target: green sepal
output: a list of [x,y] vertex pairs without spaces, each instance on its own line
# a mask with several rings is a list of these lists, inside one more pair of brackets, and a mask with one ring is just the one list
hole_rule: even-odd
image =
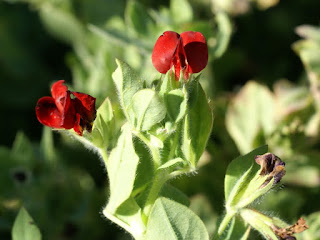
[[266,180],[267,180],[268,176],[260,176],[258,171],[256,175],[247,185],[246,188],[239,192],[233,202],[233,204],[237,204],[235,206],[236,209],[240,209],[245,207],[255,201],[256,199],[265,194],[273,187],[274,182],[274,178],[271,179],[268,184],[263,187],[261,187]]
[[179,82],[175,80],[175,76],[173,71],[168,71],[164,77],[161,83],[160,89],[159,92],[159,96],[162,97],[167,93],[175,89],[179,86]]
[[12,240],[41,240],[41,234],[39,230],[31,216],[29,214],[24,207],[21,207],[21,208],[15,220],[12,230]]
[[152,208],[147,224],[146,239],[158,240],[169,239],[177,239],[182,240],[186,239],[199,240],[208,240],[209,238],[208,233],[201,219],[188,208],[181,204],[163,197],[159,197],[156,201]]
[[109,142],[112,140],[115,133],[115,127],[114,116],[112,106],[110,100],[106,98],[97,111],[96,118],[93,124],[93,128],[91,134],[89,133],[85,134],[85,138],[86,137],[96,146],[100,148],[104,148],[108,146]]
[[244,220],[261,234],[267,239],[274,240],[278,240],[278,238],[272,229],[272,227],[274,223],[273,219],[257,211],[245,208],[240,211],[240,215]]
[[139,157],[136,153],[134,147],[131,130],[129,125],[123,125],[122,132],[118,140],[117,146],[113,149],[107,162],[107,168],[109,177],[110,187],[110,196],[109,201],[107,207],[108,211],[112,213],[125,201],[129,198],[131,194],[133,189],[136,176],[136,172],[139,161]]
[[167,109],[168,115],[172,121],[176,123],[183,119],[186,113],[187,107],[187,97],[185,93],[185,92],[180,89],[174,89],[164,95],[164,101]]
[[143,83],[138,76],[134,70],[126,63],[120,60],[116,59],[116,64],[117,62],[118,67],[114,73],[112,75],[113,80],[115,84],[116,88],[118,92],[119,101],[125,116],[129,122],[134,123],[134,118],[132,115],[133,113],[128,111],[128,109],[131,104],[132,98],[135,94],[137,92],[143,88]]
[[198,79],[193,79],[188,85],[188,94],[187,109],[182,131],[183,136],[182,141],[182,151],[186,159],[194,169],[196,167],[197,163],[205,148],[212,129],[213,117],[211,108],[210,108],[204,91],[199,83]]
[[163,103],[158,95],[154,90],[150,89],[142,89],[134,94],[132,98],[130,107],[130,112],[132,112],[134,116],[133,123],[135,129],[143,131],[147,131],[151,129],[155,125],[163,120],[166,114],[166,109]]
[[228,208],[236,206],[239,201],[241,201],[241,197],[239,193],[245,190],[249,184],[249,183],[255,176],[260,167],[255,163],[254,159],[256,155],[261,155],[267,152],[268,149],[267,144],[258,148],[243,156],[240,156],[232,161],[229,165],[226,172],[225,183],[225,191],[226,207]]

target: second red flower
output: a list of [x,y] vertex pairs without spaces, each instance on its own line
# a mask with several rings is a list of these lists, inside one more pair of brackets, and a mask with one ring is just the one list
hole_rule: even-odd
[[174,66],[175,72],[175,77],[177,81],[180,77],[180,72],[182,71],[185,80],[188,79],[190,74],[199,72],[206,67],[208,60],[208,50],[206,40],[202,33],[198,32],[187,31],[180,34],[172,31],[166,31],[160,36],[155,44],[152,55],[152,62],[155,68],[161,73],[165,73],[169,70]]

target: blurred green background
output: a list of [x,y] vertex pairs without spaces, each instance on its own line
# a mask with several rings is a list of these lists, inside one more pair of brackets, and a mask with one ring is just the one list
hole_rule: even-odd
[[[0,239],[10,239],[10,231],[19,207],[23,204],[32,216],[42,232],[44,239],[131,239],[128,235],[103,217],[100,212],[107,199],[107,176],[97,156],[66,135],[54,132],[44,127],[37,121],[34,110],[37,101],[40,97],[50,95],[50,86],[55,80],[65,79],[71,89],[91,94],[97,98],[97,107],[107,95],[115,105],[117,100],[111,76],[116,67],[114,59],[119,58],[129,63],[149,85],[159,76],[151,64],[151,54],[153,45],[161,33],[166,30],[181,32],[188,30],[200,31],[206,36],[209,47],[209,63],[202,75],[201,80],[207,94],[212,99],[215,119],[212,134],[198,174],[177,179],[173,183],[191,197],[191,207],[204,221],[210,233],[214,232],[216,219],[223,211],[223,180],[227,163],[246,150],[265,143],[288,164],[285,184],[267,196],[256,207],[276,214],[293,223],[302,215],[308,216],[314,227],[300,239],[320,239],[320,233],[315,231],[320,224],[320,206],[320,180],[319,101],[316,90],[320,83],[320,47],[319,12],[320,0],[192,0],[164,0],[160,1],[150,0],[135,1],[115,0],[0,0],[0,79],[1,83],[0,106],[1,117],[0,160]],[[240,110],[246,98],[263,108],[252,113],[261,114],[258,120],[246,119],[256,107]],[[302,28],[296,34],[295,27],[308,24],[315,28]],[[262,100],[257,97],[261,92]],[[258,239],[253,233],[252,239]]]

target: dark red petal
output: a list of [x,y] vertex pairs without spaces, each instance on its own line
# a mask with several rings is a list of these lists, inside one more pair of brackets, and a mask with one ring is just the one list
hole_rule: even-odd
[[[69,129],[73,127],[75,120],[76,108],[74,102],[73,104],[73,99],[71,99],[70,95],[70,91],[67,91],[65,97],[64,97],[62,113],[62,127]],[[57,105],[57,100],[56,103]]]
[[155,68],[161,73],[165,73],[171,68],[172,64],[172,60],[180,37],[178,33],[171,31],[166,31],[159,37],[155,44],[152,54],[152,62]]
[[81,125],[81,118],[79,113],[76,114],[76,119],[73,127],[74,131],[79,135],[82,136],[83,129]]
[[176,49],[174,55],[173,60],[173,64],[175,71],[175,79],[178,80],[179,80],[181,71],[185,71],[187,67],[186,62],[186,55],[183,46],[182,40],[181,37],[178,41]]
[[62,84],[66,81],[63,80],[62,80],[55,82],[52,86],[51,90],[51,94],[54,99],[55,99],[56,105],[60,112],[63,113],[64,111],[65,104],[66,100],[66,97],[68,90],[67,86],[66,86]]
[[183,44],[188,64],[189,69],[187,70],[191,73],[197,73],[199,72],[206,67],[208,60],[208,49],[205,38],[200,32],[196,32],[188,31],[180,34]]
[[73,101],[75,102],[76,112],[80,114],[82,118],[87,120],[90,122],[94,120],[96,115],[95,103],[96,99],[96,98],[86,94],[77,92],[72,92],[72,94],[77,98],[73,100],[80,100],[78,101]]
[[51,97],[43,97],[38,100],[35,110],[36,110],[36,115],[39,122],[44,125],[55,128],[61,128],[62,118],[61,114],[57,108],[55,104],[55,100]]

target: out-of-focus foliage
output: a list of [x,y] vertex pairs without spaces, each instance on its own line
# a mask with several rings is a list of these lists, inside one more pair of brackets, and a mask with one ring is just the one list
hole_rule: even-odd
[[[212,134],[198,174],[192,178],[180,177],[171,183],[191,197],[191,209],[201,217],[210,233],[214,232],[218,216],[222,214],[224,201],[223,189],[224,175],[228,163],[240,153],[246,153],[258,146],[267,143],[270,150],[286,162],[286,174],[282,181],[284,189],[270,193],[257,208],[285,217],[288,222],[295,222],[301,215],[305,215],[310,229],[301,234],[298,239],[319,239],[319,214],[314,212],[319,210],[320,188],[320,143],[319,139],[320,109],[319,91],[320,77],[320,52],[319,7],[319,0],[296,0],[292,1],[260,0],[251,1],[243,0],[173,0],[169,1],[79,0],[8,0],[0,2],[0,68],[1,90],[0,99],[1,123],[0,174],[0,239],[10,239],[11,229],[20,206],[24,206],[38,225],[44,239],[107,239],[130,239],[130,237],[101,217],[100,213],[109,191],[106,187],[107,178],[96,155],[80,146],[67,136],[52,133],[47,127],[43,130],[35,118],[34,107],[38,98],[49,93],[50,82],[65,78],[73,90],[90,94],[98,98],[97,107],[108,96],[115,105],[116,94],[111,75],[116,68],[115,57],[129,63],[150,86],[160,77],[151,64],[151,51],[156,40],[163,31],[171,30],[179,33],[188,30],[200,31],[205,35],[209,48],[209,64],[200,77],[206,92],[211,98],[215,116]],[[118,107],[113,105],[115,115],[120,115]],[[260,238],[251,233],[251,240]]]
[[22,207],[19,212],[14,224],[12,228],[12,239],[15,240],[25,240],[23,239],[30,240],[41,240],[41,234],[34,221],[27,211]]

